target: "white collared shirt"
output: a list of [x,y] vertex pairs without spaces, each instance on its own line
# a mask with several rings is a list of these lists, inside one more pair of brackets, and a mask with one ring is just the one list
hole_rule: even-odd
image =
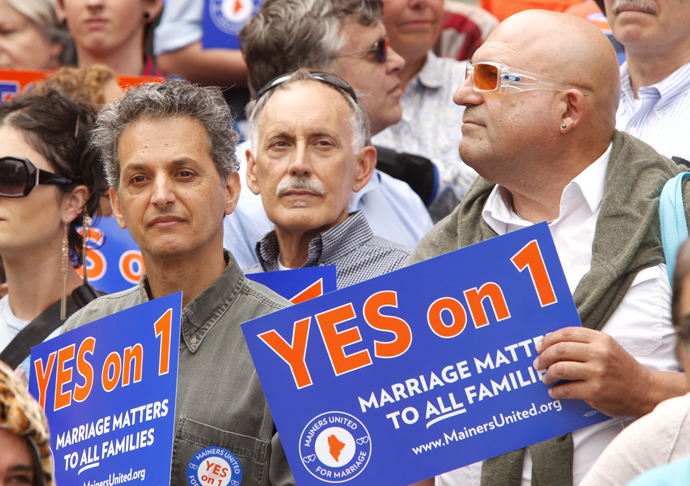
[[[628,352],[649,369],[661,371],[679,371],[679,366],[674,353],[675,339],[670,317],[671,299],[671,289],[664,264],[639,271],[627,294],[602,330],[616,339]],[[548,224],[570,289],[574,291],[581,279],[590,269],[596,224],[603,198],[605,178],[611,150],[611,145],[605,153],[567,185],[561,197],[559,218]],[[574,485],[579,484],[603,450],[624,427],[633,421],[629,418],[619,417],[573,432],[574,452],[573,467]],[[506,202],[497,185],[488,199],[483,212],[483,219],[500,235],[532,225],[518,216]],[[436,485],[480,485],[481,467],[478,463],[437,477]],[[522,486],[530,486],[532,461],[528,450],[525,455]]]

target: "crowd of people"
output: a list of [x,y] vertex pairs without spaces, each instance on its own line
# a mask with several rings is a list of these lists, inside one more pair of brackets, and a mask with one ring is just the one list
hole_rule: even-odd
[[[534,363],[554,400],[580,399],[611,418],[596,425],[421,481],[422,486],[687,484],[690,480],[690,242],[669,249],[662,237],[658,200],[664,184],[690,167],[690,142],[684,138],[684,113],[690,112],[690,6],[680,0],[597,0],[612,38],[592,22],[563,12],[580,0],[484,1],[466,17],[440,0],[266,0],[238,33],[240,49],[204,48],[204,0],[0,0],[0,69],[50,71],[44,79],[0,106],[0,249],[5,277],[0,311],[0,483],[53,485],[46,418],[27,392],[30,348],[59,334],[158,297],[184,292],[171,485],[187,485],[186,466],[204,444],[245,451],[266,444],[259,455],[238,454],[245,483],[292,485],[294,480],[239,325],[292,304],[245,275],[335,264],[338,289],[541,222],[547,222],[583,327],[562,329],[545,336]],[[143,274],[134,287],[103,288],[88,279],[87,246],[110,239],[140,252]],[[119,75],[166,76],[164,80],[121,89]],[[450,49],[470,56],[459,60],[448,53],[449,38],[468,45]],[[687,218],[690,213],[690,188],[682,187],[686,205],[675,209]],[[222,384],[197,379],[213,372]],[[618,45],[624,49],[625,62],[619,66]]]

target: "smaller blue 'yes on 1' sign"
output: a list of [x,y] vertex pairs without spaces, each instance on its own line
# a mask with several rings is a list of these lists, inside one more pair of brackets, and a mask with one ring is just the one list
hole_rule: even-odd
[[264,285],[293,303],[298,304],[337,290],[337,280],[336,265],[310,267],[291,270],[246,274],[247,278]]
[[547,225],[540,224],[408,267],[245,323],[242,328],[295,478],[300,485],[331,483],[405,485],[554,437],[607,419],[582,401],[552,399],[532,364],[537,354],[535,344],[543,335],[563,327],[581,325]]
[[123,484],[134,480],[136,484],[169,485],[174,430],[182,292],[159,298],[90,323],[32,348],[31,363],[30,391],[45,411],[51,432],[51,448],[54,460],[56,483],[63,485]]

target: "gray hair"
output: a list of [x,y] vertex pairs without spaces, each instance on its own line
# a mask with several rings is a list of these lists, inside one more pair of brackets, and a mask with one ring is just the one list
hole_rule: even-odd
[[248,119],[248,128],[249,138],[253,149],[259,148],[258,141],[259,121],[261,113],[270,98],[277,92],[285,89],[294,83],[308,81],[320,83],[333,89],[339,93],[346,101],[351,111],[350,118],[350,122],[352,134],[352,145],[353,153],[357,154],[363,147],[371,145],[370,125],[369,119],[363,106],[360,101],[356,101],[346,92],[328,83],[316,79],[309,71],[301,70],[292,74],[289,78],[266,93],[260,98],[251,102],[247,107]]
[[75,48],[73,39],[66,27],[59,22],[56,12],[55,0],[6,0],[7,4],[12,8],[32,21],[38,28],[46,40],[50,43],[59,43],[63,48],[58,60],[61,65],[72,64],[75,60]]
[[342,30],[345,21],[354,21],[366,26],[376,26],[383,21],[383,5],[381,0],[267,0],[259,12],[246,23],[239,36],[241,47],[248,69],[248,84],[253,96],[270,80],[284,73],[292,72],[305,67],[328,71],[329,65],[348,41]]
[[232,125],[232,114],[219,88],[213,87],[202,87],[177,80],[168,80],[162,83],[148,83],[133,87],[114,103],[103,108],[98,115],[95,128],[92,133],[92,144],[100,150],[108,182],[113,189],[118,190],[120,174],[118,160],[118,147],[121,136],[129,126],[140,120],[154,120],[187,117],[199,122],[204,126],[209,139],[209,153],[215,164],[222,181],[239,167],[235,152],[239,137]]

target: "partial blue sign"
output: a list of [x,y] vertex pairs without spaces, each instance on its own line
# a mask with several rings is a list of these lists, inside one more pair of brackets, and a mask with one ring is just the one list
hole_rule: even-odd
[[300,303],[333,291],[337,290],[337,274],[335,265],[329,265],[280,271],[246,274],[247,278],[264,285],[293,303]]
[[297,484],[320,485],[327,483],[406,485],[608,419],[583,401],[551,399],[532,363],[537,355],[535,345],[545,334],[563,327],[581,325],[547,225],[539,224],[384,275],[243,324],[243,331]]
[[262,0],[204,0],[203,30],[202,45],[204,49],[218,48],[235,49],[240,49],[238,37],[239,33],[248,19],[258,12],[262,4]]
[[19,83],[15,81],[10,81],[4,80],[0,82],[0,106],[5,103],[10,101],[13,98],[19,94],[20,87]]
[[31,355],[32,366],[29,390],[45,410],[51,432],[51,450],[54,458],[56,483],[66,485],[119,484],[137,480],[137,484],[169,486],[174,429],[182,292],[151,301],[109,316],[54,338],[33,348]]
[[[110,294],[128,289],[138,284],[140,278],[144,271],[144,266],[139,246],[133,239],[127,229],[121,229],[114,218],[108,217],[101,217],[97,219],[97,224],[88,228],[87,235],[87,273],[90,283],[95,289]],[[79,268],[77,272],[82,275],[83,269]]]

